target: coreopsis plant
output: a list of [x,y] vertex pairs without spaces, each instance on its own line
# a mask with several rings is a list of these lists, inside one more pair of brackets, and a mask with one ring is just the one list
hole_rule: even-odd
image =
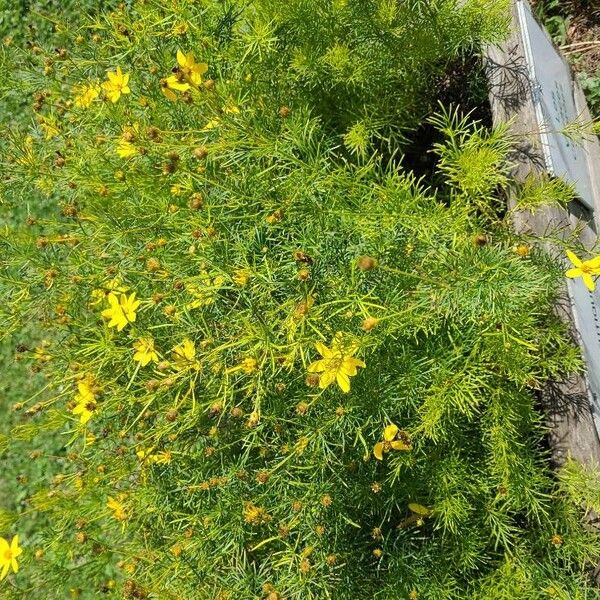
[[[14,79],[25,91],[44,96],[30,124],[12,135],[2,159],[6,175],[0,191],[9,204],[29,197],[32,209],[25,223],[1,238],[3,262],[0,317],[17,338],[24,323],[35,322],[49,340],[40,348],[20,340],[19,356],[46,379],[35,395],[15,408],[23,418],[3,444],[10,457],[47,435],[48,450],[38,459],[60,471],[27,484],[21,514],[0,520],[2,532],[34,512],[21,569],[7,579],[18,595],[48,589],[47,597],[204,598],[486,598],[593,597],[586,570],[600,555],[598,539],[582,523],[585,512],[600,510],[596,475],[571,460],[556,474],[547,462],[536,392],[547,379],[567,376],[582,365],[552,307],[564,282],[562,265],[535,248],[535,239],[514,236],[503,199],[509,184],[511,141],[504,130],[490,131],[450,110],[436,115],[438,168],[431,188],[403,169],[397,155],[406,142],[400,134],[435,103],[431,85],[451,56],[501,34],[499,2],[441,2],[268,1],[220,3],[183,1],[169,6],[140,1],[106,15],[79,32],[64,53],[27,54],[31,70]],[[527,182],[528,199],[546,181]]]

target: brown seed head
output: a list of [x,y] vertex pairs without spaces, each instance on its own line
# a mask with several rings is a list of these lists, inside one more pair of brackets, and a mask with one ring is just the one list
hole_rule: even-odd
[[364,255],[366,256],[360,256],[357,260],[357,265],[359,269],[364,271],[371,270],[377,267],[378,263],[374,257]]

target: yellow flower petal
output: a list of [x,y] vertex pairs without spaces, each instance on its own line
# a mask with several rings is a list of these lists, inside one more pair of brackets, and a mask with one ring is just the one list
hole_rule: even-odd
[[319,388],[324,389],[333,383],[336,379],[336,371],[328,371],[324,371],[322,375],[320,376],[319,381]]
[[577,267],[581,267],[583,263],[582,262],[572,251],[568,250],[566,250],[566,252],[567,256],[572,263],[574,265]]
[[327,367],[326,368],[327,363],[326,360],[319,360],[310,364],[307,369],[309,373],[316,373],[325,371]]
[[588,289],[588,290],[593,291],[595,290],[595,283],[593,278],[587,273],[583,273],[582,278],[584,283]]
[[395,440],[390,442],[393,449],[398,450],[410,450],[411,448],[410,444],[408,444],[400,440]]
[[360,360],[350,357],[346,357],[343,361],[341,367],[342,371],[346,373],[347,375],[351,376],[355,376],[357,373],[357,367],[364,367],[366,366],[364,362]]
[[379,460],[383,460],[383,452],[384,444],[381,442],[377,442],[379,443],[376,443],[373,449],[373,453],[375,457]]
[[350,390],[350,381],[349,376],[341,371],[338,371],[336,375],[336,379],[339,386],[344,393],[348,393]]
[[11,551],[14,557],[19,557],[22,553],[22,549],[19,545],[19,536],[15,535],[11,543]]
[[177,95],[170,89],[166,86],[165,85],[161,85],[161,90],[162,92],[168,100],[172,101],[176,101],[177,99]]
[[387,426],[386,426],[384,430],[384,440],[389,442],[393,440],[397,434],[399,430],[399,429],[395,424],[391,424]]
[[587,261],[585,261],[586,266],[592,269],[600,269],[600,255],[599,255]]
[[323,358],[330,358],[333,356],[333,352],[328,348],[321,342],[319,341],[315,343],[315,347],[316,349]]
[[580,277],[583,273],[580,268],[573,268],[566,271],[565,275],[570,278],[575,278]]

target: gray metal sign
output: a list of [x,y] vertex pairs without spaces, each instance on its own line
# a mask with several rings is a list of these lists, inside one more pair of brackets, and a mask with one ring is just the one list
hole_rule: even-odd
[[537,23],[527,2],[520,0],[516,3],[524,48],[529,70],[537,123],[540,133],[546,166],[550,174],[561,177],[573,184],[581,200],[588,208],[593,210],[595,204],[587,154],[582,146],[562,132],[565,126],[578,120],[579,115],[576,109],[571,71],[569,67],[555,48],[544,29]]
[[569,294],[574,308],[573,313],[576,327],[578,331],[586,365],[587,377],[592,402],[591,403],[592,415],[598,432],[600,433],[600,288],[597,286],[594,292],[588,290],[582,280],[579,278],[568,281]]

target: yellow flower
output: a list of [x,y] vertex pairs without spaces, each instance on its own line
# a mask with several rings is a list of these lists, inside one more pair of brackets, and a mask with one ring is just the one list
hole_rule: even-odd
[[[108,498],[107,505],[108,508],[114,512],[112,516],[116,519],[120,521],[124,521],[127,519],[127,515],[125,509],[123,505],[120,501],[113,498],[109,496]],[[120,500],[124,499],[120,496]]]
[[44,130],[45,134],[45,139],[48,140],[53,138],[60,134],[59,130],[54,122],[48,119],[42,118],[40,122],[40,127]]
[[181,78],[177,75],[172,75],[167,78],[161,79],[160,84],[161,90],[167,99],[173,101],[177,101],[177,96],[174,91],[184,92],[190,90],[190,85],[186,82],[179,79]]
[[188,30],[188,25],[185,21],[182,21],[175,23],[172,28],[172,33],[175,35],[181,35],[185,34]]
[[582,277],[583,281],[587,288],[591,291],[595,291],[595,283],[592,276],[600,275],[600,255],[586,261],[580,260],[572,251],[568,250],[566,252],[569,259],[575,268],[570,269],[566,271],[565,275],[570,278]]
[[216,128],[220,126],[220,119],[216,118],[211,120],[203,127],[202,131],[209,131]]
[[162,451],[152,455],[151,459],[153,463],[158,464],[169,464],[172,460],[172,453],[169,451]]
[[137,149],[132,143],[125,140],[121,139],[118,143],[116,150],[117,155],[122,158],[127,158],[137,154]]
[[177,367],[180,368],[187,366],[195,360],[196,354],[196,350],[194,342],[187,338],[184,341],[173,349],[173,356]]
[[17,163],[25,165],[36,165],[36,158],[33,151],[33,137],[29,135],[24,138],[24,143],[22,149],[22,156],[17,159]]
[[150,447],[145,449],[143,448],[137,451],[136,454],[137,458],[144,464],[169,464],[172,459],[172,453],[169,451],[161,451],[154,454],[154,447]]
[[75,396],[76,405],[72,410],[72,415],[80,415],[80,422],[85,425],[92,417],[97,407],[96,400],[96,396],[94,392],[92,379],[88,377],[86,380],[83,380],[78,383],[78,392]]
[[75,93],[74,106],[81,108],[88,108],[99,95],[100,89],[98,84],[90,82],[90,83],[73,87],[73,92]]
[[0,573],[0,581],[7,577],[10,569],[12,568],[13,572],[17,574],[19,566],[16,559],[22,554],[22,549],[19,545],[18,535],[15,535],[10,544],[5,538],[0,538],[0,568],[2,569]]
[[376,443],[373,450],[374,456],[379,460],[383,460],[383,454],[388,452],[393,449],[396,450],[412,450],[412,445],[409,436],[405,431],[401,431],[395,424],[390,424],[384,428],[383,441]]
[[177,61],[179,66],[179,70],[188,82],[197,87],[202,81],[202,76],[208,71],[208,65],[205,63],[196,63],[192,53],[184,54],[181,50],[177,50]]
[[154,341],[150,336],[145,338],[140,338],[133,346],[136,351],[133,357],[135,361],[139,362],[142,367],[146,366],[151,362],[158,362],[159,358],[158,354],[155,349]]
[[102,86],[108,98],[114,103],[118,101],[121,95],[130,93],[131,91],[128,85],[129,79],[129,74],[123,74],[120,67],[116,67],[116,72],[107,71],[107,81],[103,82]]
[[185,190],[186,192],[186,186],[182,184],[175,184],[171,186],[170,191],[171,195],[176,196],[181,195]]
[[272,517],[264,508],[257,506],[252,502],[245,502],[244,505],[243,512],[244,520],[248,523],[254,525],[259,525],[267,523],[271,521]]
[[337,332],[333,340],[331,348],[326,347],[322,342],[316,342],[315,347],[319,353],[323,358],[309,365],[308,370],[309,373],[320,373],[319,382],[319,386],[322,390],[326,388],[336,380],[342,391],[346,393],[350,391],[350,377],[357,375],[357,367],[366,367],[365,363],[358,359],[352,357],[357,349],[355,345],[343,345],[341,332]]
[[258,363],[256,359],[250,357],[242,360],[239,364],[234,367],[227,369],[226,373],[231,373],[236,372],[240,370],[249,375],[257,371],[258,367]]
[[136,321],[136,311],[140,305],[140,301],[135,299],[135,292],[128,296],[124,293],[117,295],[111,292],[108,296],[110,307],[102,312],[102,316],[109,320],[108,327],[116,327],[118,331],[122,331],[127,324]]
[[33,358],[41,362],[49,362],[52,358],[48,352],[45,345],[42,343],[35,348],[33,352]]
[[122,283],[119,277],[115,277],[107,282],[104,286],[107,290],[114,292],[124,293],[130,289]]
[[252,272],[247,269],[238,269],[233,273],[232,278],[236,285],[241,286],[239,287],[244,287],[252,277]]
[[213,303],[217,294],[218,290],[222,288],[226,280],[224,276],[218,275],[214,278],[204,270],[198,278],[199,284],[189,283],[185,290],[194,297],[194,300],[186,304],[186,308],[190,310],[209,305]]

